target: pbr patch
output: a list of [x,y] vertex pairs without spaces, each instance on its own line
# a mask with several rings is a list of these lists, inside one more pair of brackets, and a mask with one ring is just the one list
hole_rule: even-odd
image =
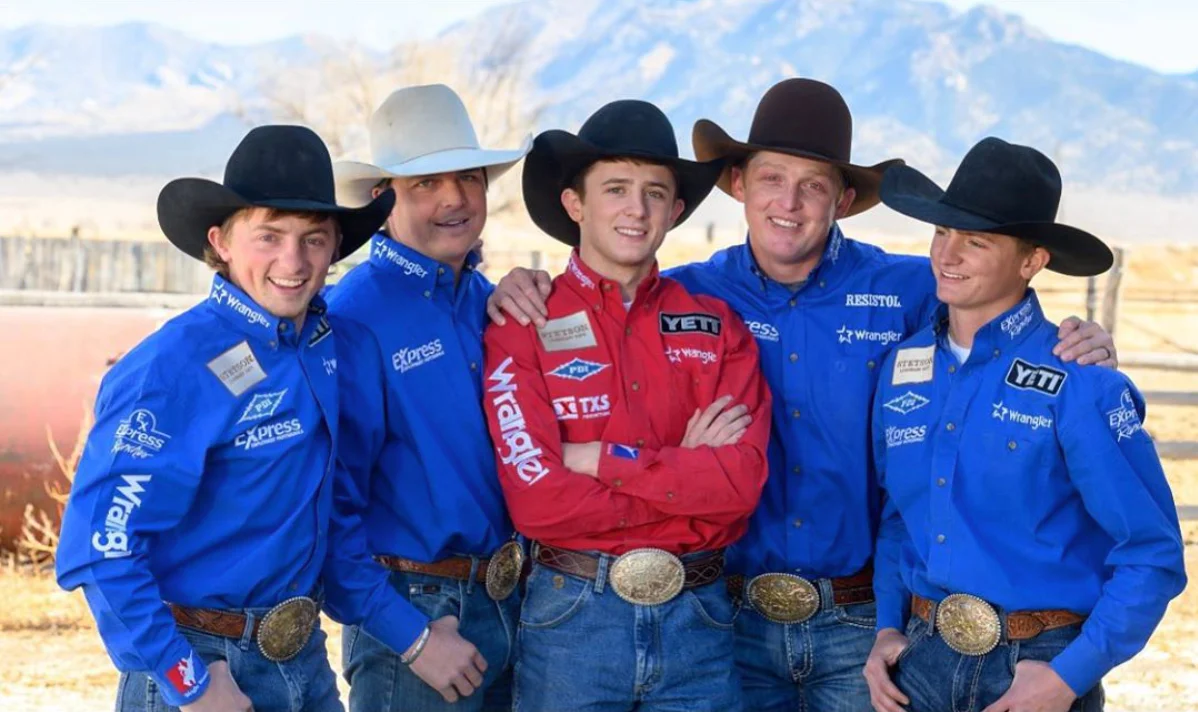
[[255,385],[266,379],[267,375],[246,341],[242,342],[207,363],[209,369],[234,396],[239,396]]
[[547,321],[546,325],[537,329],[543,348],[548,352],[571,350],[593,347],[597,344],[587,313],[583,310],[567,316]]
[[255,394],[248,405],[237,423],[247,422],[269,418],[273,416],[287,393],[287,388],[277,392]]
[[308,343],[309,347],[317,345],[321,341],[325,339],[328,335],[332,333],[332,328],[326,317],[322,316],[321,317],[309,339]]
[[1012,362],[1005,379],[1007,384],[1020,389],[1038,391],[1047,395],[1056,396],[1059,392],[1067,376],[1066,372],[1046,366],[1031,364],[1016,357]]
[[695,313],[673,314],[661,312],[659,316],[659,329],[661,334],[701,333],[713,336],[719,336],[722,328],[722,320],[714,315],[703,313]]
[[608,368],[611,364],[602,364],[585,360],[579,358],[575,358],[570,361],[560,365],[546,374],[569,380],[583,381]]
[[632,447],[624,445],[611,443],[607,445],[608,454],[612,456],[630,460],[637,460],[639,457],[639,448]]
[[930,402],[928,398],[908,390],[907,392],[883,404],[883,407],[890,410],[901,414],[906,415],[925,406]]
[[892,385],[930,382],[933,378],[933,370],[935,345],[924,347],[904,348],[897,351],[893,369]]

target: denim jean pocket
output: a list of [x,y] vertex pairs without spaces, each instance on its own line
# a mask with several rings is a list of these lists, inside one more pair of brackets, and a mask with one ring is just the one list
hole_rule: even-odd
[[876,628],[876,604],[872,602],[868,602],[834,607],[834,614],[837,621],[844,624],[872,630]]
[[900,653],[896,659],[895,665],[901,662],[913,652],[916,646],[926,640],[931,635],[931,628],[926,622],[919,618],[913,616],[906,629],[906,635],[908,639],[907,645]]
[[704,623],[717,630],[729,630],[733,628],[738,612],[738,608],[727,594],[726,586],[722,580],[716,583],[685,591],[682,595],[687,598]]
[[534,566],[528,580],[520,616],[521,626],[538,629],[544,629],[557,627],[574,616],[591,596],[593,584],[588,581],[554,571],[538,564]]

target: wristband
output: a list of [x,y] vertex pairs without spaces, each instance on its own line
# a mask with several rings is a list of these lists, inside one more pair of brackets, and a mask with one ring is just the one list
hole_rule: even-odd
[[423,651],[431,635],[431,628],[426,626],[416,642],[411,652],[401,656],[401,663],[409,666],[416,661]]

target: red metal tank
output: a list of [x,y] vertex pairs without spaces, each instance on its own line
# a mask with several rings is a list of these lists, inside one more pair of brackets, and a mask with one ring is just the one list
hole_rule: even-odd
[[[10,549],[20,533],[22,518],[27,502],[53,513],[55,505],[46,492],[46,484],[63,481],[47,440],[52,436],[61,454],[68,458],[77,440],[81,424],[90,413],[101,378],[112,362],[180,310],[176,305],[164,306],[162,302],[197,302],[197,297],[159,299],[157,305],[135,294],[129,298],[88,298],[89,295],[64,295],[75,299],[52,298],[46,301],[54,306],[0,306],[0,428],[0,548]],[[102,304],[125,303],[139,306],[74,306],[66,302]]]

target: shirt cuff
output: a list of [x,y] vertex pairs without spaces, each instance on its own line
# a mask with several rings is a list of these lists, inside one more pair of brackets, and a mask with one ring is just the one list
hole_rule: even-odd
[[209,684],[209,673],[202,659],[184,639],[180,638],[179,642],[172,646],[160,667],[151,674],[158,686],[163,699],[171,706],[178,707],[195,703],[205,692]]
[[643,469],[643,463],[649,461],[653,456],[654,451],[644,448],[633,447],[615,443],[601,442],[601,448],[600,459],[597,471],[597,479],[608,487],[618,490],[632,477],[639,475]]
[[1087,639],[1083,634],[1077,637],[1059,654],[1052,660],[1051,665],[1054,670],[1079,698],[1097,685],[1101,679],[1112,667],[1106,656]]
[[885,629],[892,628],[904,633],[909,613],[908,614],[909,597],[904,594],[880,592],[875,589],[876,607],[876,631],[880,632]]
[[373,637],[389,647],[398,655],[405,653],[416,641],[430,622],[429,618],[414,607],[405,598],[386,607],[367,618],[362,624],[362,628]]

